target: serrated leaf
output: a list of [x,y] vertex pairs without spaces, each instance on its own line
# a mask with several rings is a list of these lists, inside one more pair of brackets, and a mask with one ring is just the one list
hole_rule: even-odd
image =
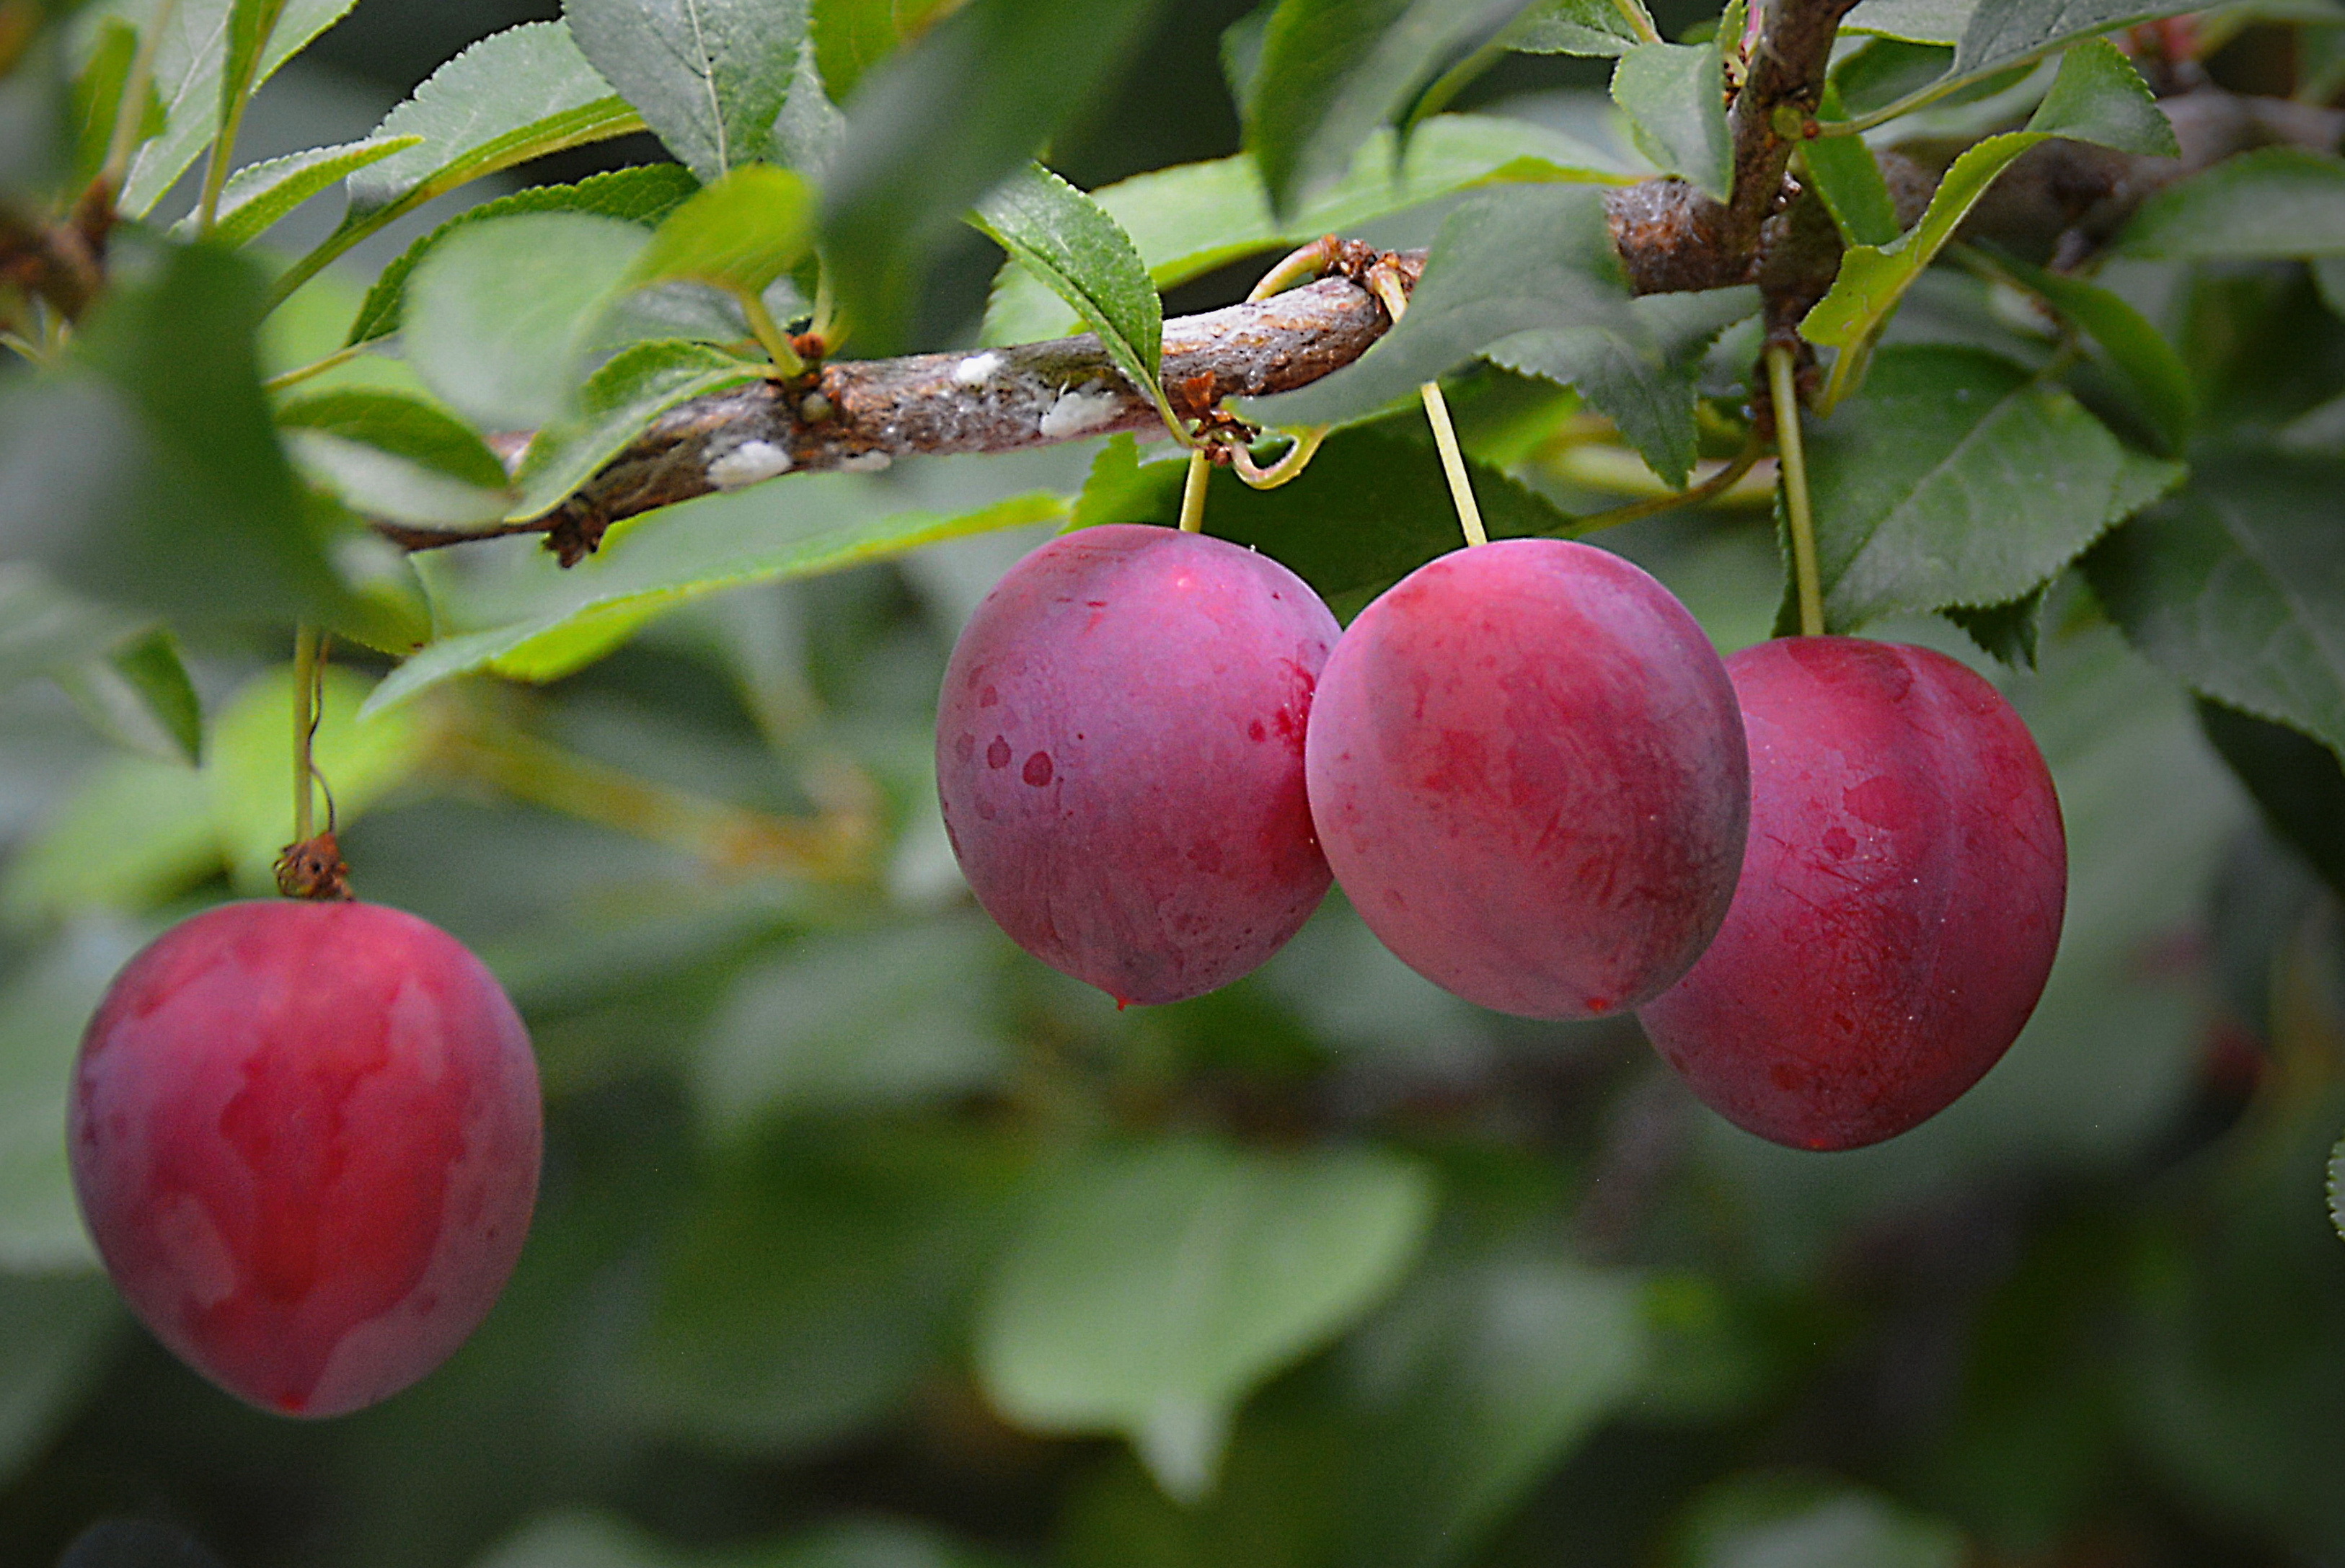
[[1637,341],[1645,337],[1611,240],[1599,194],[1580,188],[1542,187],[1477,197],[1463,204],[1441,227],[1406,316],[1355,363],[1299,390],[1244,402],[1245,417],[1283,429],[1341,423],[1376,413],[1519,332],[1598,330]]
[[[164,111],[164,127],[141,147],[127,177],[119,207],[130,216],[144,217],[211,142],[220,125],[221,93],[230,39],[230,20],[238,0],[180,0],[157,42],[154,84]],[[265,49],[259,50],[249,85],[257,87],[314,37],[346,14],[356,0],[282,0]]]
[[2008,0],[1974,5],[1956,48],[1952,74],[1967,79],[1982,76],[2037,58],[2066,43],[2108,31],[2121,25],[2192,9],[2188,5],[2146,0]]
[[2345,159],[2297,147],[2267,147],[2228,158],[2151,197],[2117,236],[2113,248],[2121,255],[2158,259],[2255,260],[2345,255]]
[[772,127],[783,106],[807,30],[807,0],[564,0],[563,13],[579,48],[634,107],[668,150],[706,183],[765,157]]
[[2035,668],[2047,584],[2005,603],[1980,607],[1953,606],[1944,612],[1947,619],[1965,632],[1981,651],[2014,668]]
[[226,46],[220,72],[218,107],[219,125],[232,133],[220,138],[222,145],[215,149],[216,156],[224,157],[234,149],[227,145],[258,79],[263,55],[287,7],[288,0],[232,0],[226,28]]
[[848,127],[826,176],[822,228],[827,269],[858,343],[869,353],[892,352],[900,342],[917,285],[935,248],[968,208],[1028,160],[1131,55],[1161,0],[973,0],[867,77],[848,112]]
[[[1361,150],[1350,172],[1284,222],[1274,219],[1253,159],[1245,155],[1162,169],[1101,188],[1091,197],[1130,236],[1159,290],[1170,288],[1252,254],[1355,230],[1369,222],[1486,183],[1541,180],[1621,185],[1638,177],[1608,154],[1530,122],[1470,115],[1441,115],[1416,125],[1402,148],[1393,132],[1378,132]],[[1051,289],[1020,267],[1006,267],[997,278],[983,331],[983,342],[996,346],[1040,340],[1075,330],[1078,323]]]
[[[513,563],[528,586],[507,592],[491,625],[438,641],[398,667],[371,698],[371,711],[399,702],[449,678],[485,669],[523,679],[551,680],[608,651],[611,640],[593,633],[614,626],[627,631],[662,610],[732,587],[823,573],[891,557],[942,540],[1064,518],[1067,504],[1056,494],[1031,491],[960,513],[889,509],[885,495],[858,476],[830,473],[794,479],[788,486],[736,495],[707,497],[637,517],[614,529],[597,553],[565,572],[528,541]],[[428,582],[442,567],[421,562]]]
[[1612,420],[1657,476],[1674,489],[1684,486],[1697,455],[1696,394],[1704,356],[1723,329],[1757,313],[1762,302],[1754,286],[1699,293],[1654,295],[1629,301],[1635,330],[1625,331],[1599,325],[1518,333],[1492,347],[1485,356],[1502,367],[1575,387],[1596,410]]
[[1230,1421],[1242,1399],[1267,1376],[1342,1330],[1396,1285],[1423,1240],[1433,1210],[1433,1188],[1419,1168],[1378,1152],[1325,1151],[1284,1159],[1182,1139],[1109,1155],[1067,1173],[1046,1197],[989,1282],[977,1331],[977,1369],[995,1404],[1014,1421],[1050,1432],[1122,1431],[1170,1495],[1192,1502],[1212,1492]]
[[825,178],[846,131],[846,119],[826,88],[817,63],[815,41],[810,37],[802,44],[785,105],[773,127],[771,152],[777,159],[819,183]]
[[1725,201],[1731,194],[1734,154],[1727,120],[1721,61],[1714,46],[1646,43],[1621,56],[1612,77],[1611,95],[1639,133],[1644,147],[1666,171],[1682,175],[1715,199]]
[[1799,329],[1810,341],[1842,349],[1825,390],[1823,407],[1832,407],[1861,380],[1873,342],[1912,283],[1939,253],[1994,180],[2020,156],[2051,136],[2067,137],[2137,153],[2169,156],[2174,152],[2173,132],[2138,74],[2111,45],[2094,39],[2069,50],[2049,93],[2023,131],[1988,137],[1964,151],[1950,167],[1916,227],[1886,247],[1857,246],[1846,250],[1832,289],[1804,318]]
[[[1456,515],[1437,455],[1424,434],[1422,414],[1414,410],[1400,418],[1337,432],[1329,438],[1301,477],[1272,491],[1255,490],[1218,468],[1208,483],[1206,531],[1274,557],[1331,599],[1380,589],[1461,543]],[[1076,522],[1177,522],[1183,461],[1139,462],[1137,447],[1127,435],[1112,440],[1097,460],[1076,508]],[[1488,532],[1494,538],[1569,534],[1575,522],[1548,501],[1493,467],[1469,460],[1469,470]]]
[[1083,193],[1040,165],[1030,164],[977,204],[976,225],[1079,313],[1132,385],[1149,394],[1172,423],[1160,381],[1162,323],[1162,300],[1136,247],[1111,216]]
[[[519,499],[509,502],[507,515],[517,520],[546,514],[670,409],[689,400],[762,380],[770,367],[747,362],[700,343],[664,340],[633,345],[600,367],[579,391],[579,412],[545,426],[534,436],[517,478]],[[758,478],[786,470],[788,452],[774,447]],[[751,454],[751,462],[736,462],[736,470],[746,476],[758,454]]]
[[2027,593],[2070,561],[2106,530],[2179,482],[2181,466],[2132,453],[2068,395],[1988,352],[1968,349],[1917,345],[1883,349],[1864,393],[1811,428],[1808,439],[1810,481],[1827,622],[1833,632],[1851,631],[1886,612],[2000,604]]
[[595,329],[652,238],[634,225],[580,213],[543,212],[503,217],[454,233],[426,258],[410,279],[403,340],[406,359],[434,393],[483,430],[530,430],[570,413]]
[[424,203],[476,178],[562,149],[606,139],[645,128],[640,116],[590,65],[561,22],[527,23],[484,38],[443,66],[385,117],[375,137],[415,135],[423,140],[353,176],[349,182],[349,208],[340,227],[279,281],[279,298],[360,240]]
[[346,341],[349,345],[368,341],[399,330],[408,278],[422,258],[452,233],[489,221],[523,213],[563,211],[612,218],[654,228],[700,187],[697,181],[679,165],[659,164],[607,171],[574,184],[534,187],[471,207],[421,237],[384,269],[363,300]]
[[[247,166],[234,172],[224,187],[213,236],[221,243],[239,247],[256,239],[301,204],[356,171],[421,142],[418,137],[368,137],[359,141],[315,148]],[[192,215],[173,228],[175,237],[192,238],[196,225]]]
[[2085,559],[2085,572],[2105,606],[2137,650],[2198,692],[2249,713],[2292,725],[2345,755],[2345,551],[2340,551],[2334,508],[2345,464],[2269,451],[2208,461],[2182,493],[2119,531]]
[[2198,394],[2188,369],[2174,348],[2146,317],[2115,291],[2086,279],[2050,272],[2020,262],[1998,261],[2010,276],[2092,337],[2131,387],[2168,455],[2179,455],[2188,443],[2197,416]]
[[1538,0],[1500,35],[1504,47],[1524,53],[1610,56],[1623,56],[1642,43],[1659,40],[1660,35],[1640,0]]
[[1360,147],[1376,131],[1394,123],[1414,96],[1444,65],[1508,24],[1525,6],[1525,0],[1280,0],[1264,31],[1261,60],[1244,109],[1244,146],[1260,168],[1274,212],[1289,213],[1304,198],[1350,168]]
[[844,101],[866,74],[958,6],[962,0],[812,0],[811,32],[821,81],[833,101]]
[[513,491],[502,466],[472,430],[435,405],[395,392],[352,388],[299,398],[280,405],[277,416],[293,456],[310,476],[360,514],[414,526],[460,531],[498,521],[513,502]]

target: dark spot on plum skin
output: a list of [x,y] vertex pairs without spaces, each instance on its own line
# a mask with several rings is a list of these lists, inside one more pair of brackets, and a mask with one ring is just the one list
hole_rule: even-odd
[[1256,743],[1264,742],[1267,737],[1267,731],[1261,720],[1255,719],[1249,723],[1247,733],[1250,740]]
[[987,754],[987,761],[990,767],[998,770],[1007,766],[1011,757],[1011,749],[1004,736],[997,734],[990,744]]
[[1039,787],[1049,785],[1054,775],[1054,764],[1047,752],[1036,752],[1028,758],[1022,769],[1021,775],[1025,783],[1031,786]]
[[989,684],[981,692],[979,703],[980,707],[989,707],[998,705],[1000,700],[998,690],[995,686]]

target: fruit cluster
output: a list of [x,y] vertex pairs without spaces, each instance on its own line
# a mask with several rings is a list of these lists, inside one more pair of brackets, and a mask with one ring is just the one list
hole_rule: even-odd
[[2066,847],[2050,774],[2025,728],[1994,687],[1958,663],[1920,648],[1839,637],[1787,637],[1721,661],[1691,616],[1658,582],[1614,554],[1574,542],[1519,539],[1459,551],[1420,568],[1341,629],[1308,585],[1272,560],[1205,535],[1119,523],[1061,535],[1014,567],[975,613],[952,655],[939,703],[938,781],[944,824],[983,907],[1029,952],[1125,1002],[1177,1002],[1254,969],[1301,927],[1335,879],[1380,940],[1412,968],[1468,1001],[1526,1017],[1575,1020],[1635,1008],[1656,1047],[1706,1103],[1750,1131],[1800,1148],[1852,1148],[1903,1132],[1952,1102],[1999,1059],[2031,1012],[2053,962],[2065,900]]

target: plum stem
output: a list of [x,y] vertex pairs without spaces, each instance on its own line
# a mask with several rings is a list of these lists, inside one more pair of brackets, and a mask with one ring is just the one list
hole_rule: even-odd
[[[1466,541],[1468,547],[1487,543],[1487,537],[1450,415],[1437,381],[1428,380],[1418,389]],[[1397,274],[1381,262],[1370,269],[1365,282],[1382,303],[1396,329],[1408,307],[1407,294]]]
[[294,662],[292,711],[294,809],[294,836],[297,843],[309,841],[313,835],[314,740],[319,719],[320,666],[320,636],[315,627],[305,622],[297,628]]
[[1792,349],[1788,345],[1777,344],[1768,347],[1766,356],[1776,426],[1780,464],[1793,563],[1794,581],[1802,635],[1819,636],[1826,631],[1806,470]]
[[1191,450],[1184,481],[1179,521],[1179,531],[1194,533],[1202,531],[1210,470],[1210,461],[1206,450],[1201,446]]

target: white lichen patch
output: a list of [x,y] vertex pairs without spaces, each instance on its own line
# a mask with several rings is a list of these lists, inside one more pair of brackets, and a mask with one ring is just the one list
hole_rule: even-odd
[[875,473],[887,470],[892,463],[891,454],[882,450],[868,450],[845,457],[838,466],[843,471],[853,473]]
[[720,491],[739,489],[787,472],[793,465],[789,452],[778,444],[753,439],[733,447],[710,461],[706,470],[709,482]]
[[1001,368],[1003,360],[1000,354],[989,350],[963,359],[952,371],[952,380],[964,387],[976,388],[984,386]]
[[1039,430],[1045,440],[1058,440],[1079,435],[1113,420],[1119,411],[1122,400],[1112,391],[1099,388],[1095,382],[1081,390],[1070,389],[1062,392],[1041,419]]

